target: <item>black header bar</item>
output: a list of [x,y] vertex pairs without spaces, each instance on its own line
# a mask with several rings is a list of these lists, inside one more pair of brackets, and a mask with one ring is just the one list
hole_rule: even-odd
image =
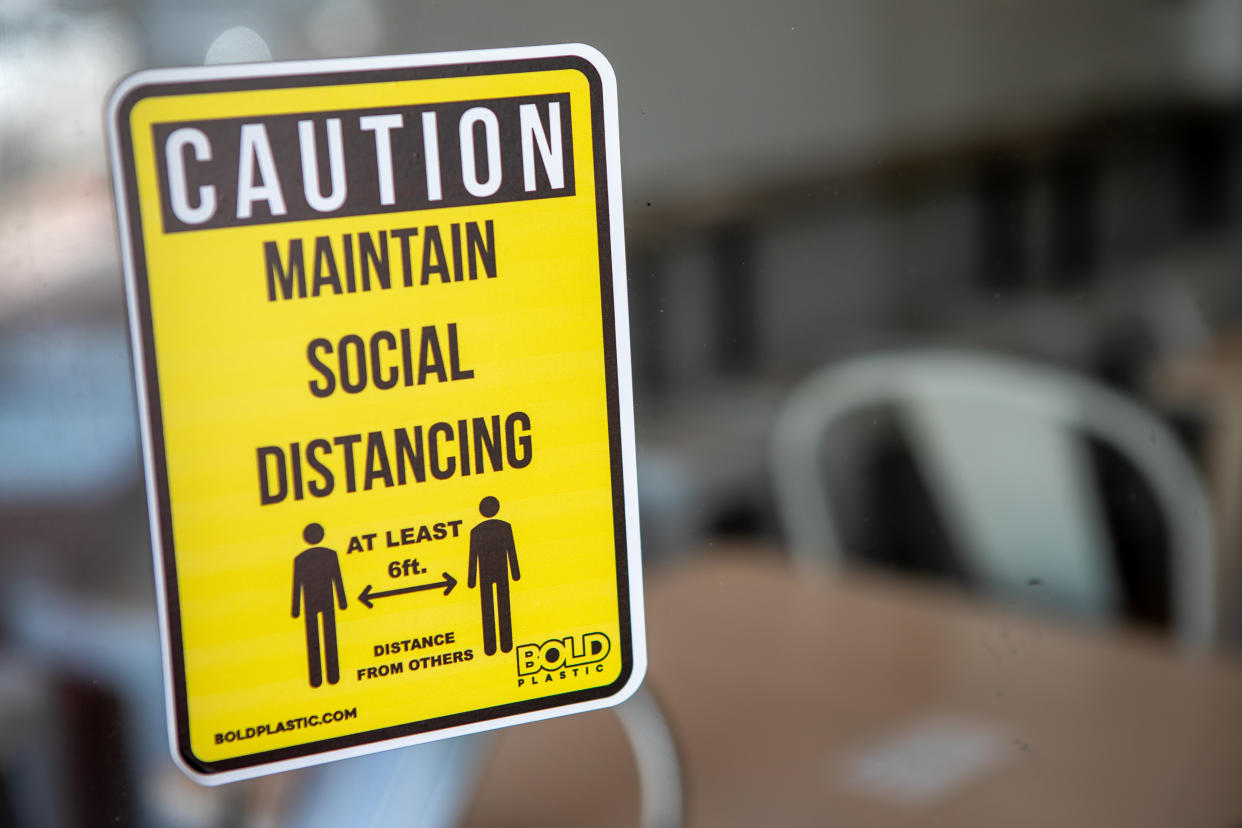
[[153,126],[164,231],[173,232],[569,196],[575,193],[569,94],[449,102],[427,105],[318,112],[157,124]]

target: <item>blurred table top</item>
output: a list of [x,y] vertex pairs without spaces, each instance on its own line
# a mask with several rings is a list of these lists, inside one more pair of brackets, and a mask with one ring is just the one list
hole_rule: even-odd
[[[795,574],[780,556],[713,554],[648,580],[649,686],[662,703],[681,748],[689,825],[1011,826],[1218,826],[1242,824],[1242,661],[1182,657],[1157,637],[1133,631],[1085,630],[981,605],[955,591],[863,573]],[[508,729],[497,737],[467,824],[473,826],[636,825],[638,776],[614,715],[603,711]]]

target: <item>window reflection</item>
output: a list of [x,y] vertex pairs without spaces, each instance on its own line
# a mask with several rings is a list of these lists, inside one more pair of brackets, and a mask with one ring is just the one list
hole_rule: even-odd
[[[584,40],[607,54],[619,74],[642,518],[649,583],[650,684],[680,742],[690,824],[818,823],[943,824],[1099,823],[1115,813],[1136,824],[1216,825],[1240,822],[1238,731],[1242,580],[1242,405],[1238,391],[1242,5],[1226,0],[1166,4],[1031,2],[934,3],[781,0],[775,4],[413,5],[392,2],[246,5],[135,1],[120,3],[17,2],[0,9],[0,539],[5,569],[0,631],[0,820],[22,825],[316,824],[324,818],[384,820],[382,789],[417,777],[444,794],[422,812],[429,824],[622,824],[637,820],[639,781],[615,722],[599,713],[518,729],[450,756],[379,757],[214,791],[181,778],[166,756],[158,636],[125,313],[100,112],[114,82],[137,67],[441,50]],[[982,369],[968,369],[975,406],[946,402],[914,414],[908,388],[860,407],[834,431],[786,449],[811,461],[827,485],[811,514],[835,516],[833,552],[786,520],[791,494],[772,481],[781,414],[811,378],[894,353],[920,358],[949,350],[1000,365],[1004,385],[1043,370],[1067,381],[1035,407],[1080,415],[1098,392],[1151,418],[1150,440],[1178,469],[1171,484],[1116,441],[1121,424],[1065,443],[1022,415],[1001,412]],[[1103,548],[1096,578],[1109,596],[1098,611],[1070,610],[1058,558]],[[1185,575],[1183,530],[1211,552]],[[914,382],[944,387],[943,367],[915,370]],[[1023,554],[979,565],[1013,539]],[[1199,619],[1187,638],[1182,611]]]

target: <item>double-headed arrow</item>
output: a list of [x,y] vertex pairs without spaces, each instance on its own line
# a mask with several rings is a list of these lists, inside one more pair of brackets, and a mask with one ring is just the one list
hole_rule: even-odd
[[358,597],[360,602],[372,609],[372,600],[379,598],[433,589],[444,588],[443,594],[448,595],[458,582],[448,572],[443,572],[443,581],[439,582],[423,584],[384,591],[373,592],[369,583]]

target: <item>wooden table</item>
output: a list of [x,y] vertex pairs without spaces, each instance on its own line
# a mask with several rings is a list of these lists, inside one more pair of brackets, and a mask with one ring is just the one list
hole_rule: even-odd
[[[1204,658],[1185,660],[1156,638],[1135,632],[1086,631],[978,605],[959,593],[867,574],[794,575],[779,557],[713,555],[657,577],[648,585],[649,685],[662,701],[682,749],[689,825],[994,826],[1242,826],[1242,663]],[[637,776],[613,714],[605,711],[509,729],[498,737],[467,824],[477,826],[632,825],[637,821]]]

